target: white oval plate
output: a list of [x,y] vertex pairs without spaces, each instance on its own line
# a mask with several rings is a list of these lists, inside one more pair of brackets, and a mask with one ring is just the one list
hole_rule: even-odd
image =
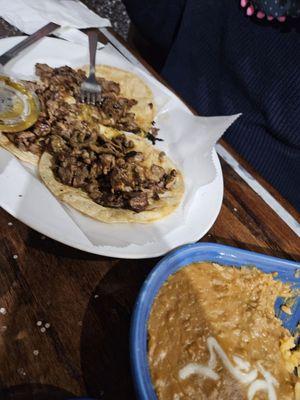
[[[75,248],[92,253],[106,256],[133,259],[148,258],[160,256],[181,245],[197,241],[206,234],[216,220],[222,204],[223,194],[223,178],[219,158],[214,150],[213,158],[217,169],[216,178],[212,183],[201,188],[197,197],[197,205],[193,212],[192,223],[183,226],[168,234],[159,236],[155,242],[140,245],[132,244],[125,246],[93,245],[66,212],[64,208],[57,206],[57,202],[44,186],[13,157],[4,150],[0,148],[0,205],[9,213],[33,229],[53,239]],[[45,38],[25,51],[6,66],[10,73],[23,76],[34,76],[34,63],[43,62],[55,67],[65,65],[76,67],[86,64],[88,59],[88,49],[79,45],[53,38]],[[100,50],[98,57],[104,63],[126,68],[129,64],[116,52],[104,57]],[[0,54],[2,54],[25,37],[12,37],[0,40]],[[168,96],[179,105],[182,109],[186,110],[186,106],[169,90],[164,89]],[[157,87],[161,88],[161,84],[157,82]]]

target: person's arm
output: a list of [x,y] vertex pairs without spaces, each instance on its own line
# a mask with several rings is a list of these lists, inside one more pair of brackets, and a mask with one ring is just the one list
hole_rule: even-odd
[[141,34],[152,44],[167,52],[171,45],[176,34],[178,26],[179,26],[184,9],[186,0],[123,0],[129,15],[133,23]]

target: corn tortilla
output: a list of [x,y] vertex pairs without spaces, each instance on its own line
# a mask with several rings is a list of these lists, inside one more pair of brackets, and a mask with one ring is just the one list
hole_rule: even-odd
[[22,161],[27,162],[33,165],[37,166],[39,161],[39,156],[29,151],[24,151],[18,148],[14,143],[9,140],[5,133],[0,132],[0,146],[2,147],[18,158]]
[[[52,169],[52,157],[49,153],[45,152],[42,156],[39,163],[39,172],[42,180],[51,192],[61,201],[71,206],[86,215],[96,220],[107,223],[149,223],[160,220],[173,212],[179,205],[183,196],[184,190],[184,185],[183,178],[181,174],[170,159],[165,156],[162,161],[160,155],[160,151],[154,148],[143,138],[130,135],[130,139],[134,141],[135,146],[135,150],[143,153],[145,160],[143,165],[149,167],[154,164],[161,166],[167,171],[175,168],[178,174],[173,188],[161,195],[160,199],[156,201],[152,200],[146,210],[139,213],[130,210],[105,207],[98,204],[91,199],[86,192],[81,189],[68,186],[63,184],[56,179]],[[106,129],[106,135],[110,136],[119,134],[119,132],[112,129]]]

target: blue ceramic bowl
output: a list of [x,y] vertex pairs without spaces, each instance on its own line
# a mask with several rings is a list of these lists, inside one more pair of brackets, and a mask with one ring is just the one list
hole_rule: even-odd
[[[131,326],[130,344],[131,350],[131,360],[133,376],[137,395],[139,400],[158,400],[152,384],[148,362],[147,349],[147,324],[153,301],[162,285],[172,273],[173,274],[182,267],[194,262],[205,261],[216,262],[223,265],[234,266],[255,266],[259,269],[267,273],[278,272],[277,279],[291,283],[293,287],[300,289],[300,278],[295,278],[295,272],[300,268],[300,264],[290,261],[264,255],[227,246],[208,243],[198,243],[196,244],[186,245],[170,253],[159,262],[147,278],[141,290],[135,306]],[[300,319],[300,297],[295,303],[293,307],[293,314],[290,316],[286,314],[281,315],[280,306],[282,303],[282,299],[278,298],[275,305],[276,314],[282,319],[284,326],[292,331],[295,329]]]

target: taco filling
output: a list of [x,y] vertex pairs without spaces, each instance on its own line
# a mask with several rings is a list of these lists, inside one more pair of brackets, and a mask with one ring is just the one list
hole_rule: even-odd
[[129,133],[125,134],[111,128],[101,126],[98,131],[87,128],[81,131],[73,129],[70,138],[66,139],[58,135],[52,135],[47,151],[43,153],[39,163],[39,171],[41,178],[45,184],[56,197],[81,212],[99,221],[110,223],[121,222],[128,222],[147,223],[159,220],[173,212],[180,205],[184,192],[184,184],[182,175],[170,159],[161,151],[155,148],[145,139]]
[[[140,134],[146,127],[150,134],[156,133],[156,129],[151,124],[154,115],[151,91],[139,78],[125,71],[103,66],[98,68],[97,79],[102,88],[102,102],[94,106],[80,103],[80,86],[86,75],[82,69],[75,70],[67,66],[52,68],[45,64],[36,64],[36,73],[39,78],[38,82],[27,82],[26,85],[37,94],[41,105],[41,111],[38,121],[31,129],[13,134],[8,134],[1,138],[1,145],[5,147],[7,139],[16,146],[19,151],[33,153],[39,157],[48,146],[52,135],[60,136],[66,139],[70,136],[71,129],[85,130],[87,126],[92,128],[101,125],[112,127],[121,130]],[[143,94],[140,99],[123,96],[132,94],[138,97],[131,86],[137,86]],[[111,71],[119,73],[116,77],[120,83],[108,79],[112,76]],[[144,108],[145,118],[141,115]]]
[[[65,185],[83,189],[93,201],[105,207],[126,209],[138,212],[145,211],[151,202],[159,200],[161,195],[172,188],[175,183],[177,173],[176,169],[166,169],[159,165],[153,164],[148,167],[145,163],[145,157],[142,151],[136,151],[134,142],[123,134],[119,134],[112,138],[108,138],[102,134],[89,133],[85,136],[80,134],[76,141],[72,140],[72,146],[67,146],[61,137],[53,137],[51,142],[52,162],[52,169],[56,178]],[[161,158],[166,157],[161,152]]]

